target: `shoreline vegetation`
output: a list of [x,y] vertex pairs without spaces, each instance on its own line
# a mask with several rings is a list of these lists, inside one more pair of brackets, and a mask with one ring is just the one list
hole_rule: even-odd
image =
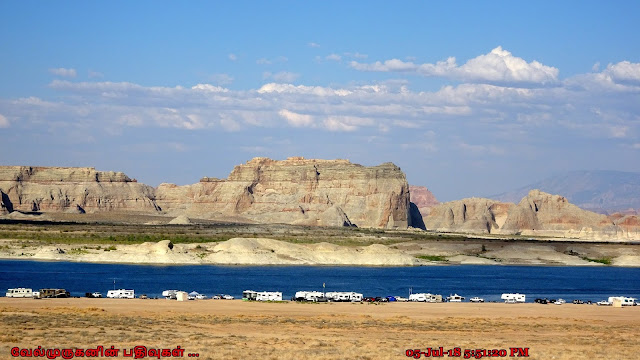
[[640,247],[637,243],[592,241],[514,236],[457,234],[414,230],[397,230],[339,227],[319,227],[278,224],[251,224],[205,221],[184,225],[170,225],[163,217],[131,216],[128,221],[71,216],[67,215],[55,221],[0,220],[0,258],[8,259],[151,264],[300,265],[408,266],[467,264],[508,265],[620,266],[640,267]]

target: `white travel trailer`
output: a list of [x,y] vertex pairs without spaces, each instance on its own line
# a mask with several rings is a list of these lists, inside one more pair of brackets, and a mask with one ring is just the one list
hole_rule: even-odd
[[162,292],[162,296],[166,298],[167,299],[176,299],[176,295],[178,291],[179,290],[166,290]]
[[517,293],[504,293],[501,295],[501,299],[506,303],[524,303],[526,298],[526,295]]
[[245,290],[244,292],[243,290],[243,295],[242,300],[245,301],[250,301],[257,300],[257,292],[252,290]]
[[614,297],[609,297],[608,299],[608,303],[610,304],[614,304],[614,302],[619,301],[620,301],[621,306],[633,306],[635,303],[636,298],[626,297],[620,296]]
[[363,294],[354,292],[327,292],[325,296],[331,301],[340,302],[361,302],[363,298]]
[[11,289],[8,289],[6,293],[6,297],[21,298],[33,298],[34,294],[31,288],[15,288]]
[[263,291],[265,292],[258,292],[256,296],[256,300],[259,301],[282,301],[282,293],[280,292],[269,292]]
[[443,301],[442,296],[442,295],[433,294],[429,293],[417,293],[415,294],[411,294],[409,297],[409,301],[420,302],[427,302],[434,303],[441,302]]
[[135,294],[134,290],[120,289],[116,290],[109,290],[107,294],[107,298],[124,298],[131,299],[135,298]]
[[324,293],[317,291],[299,291],[295,293],[293,300],[298,301],[309,301],[316,302],[320,299],[324,298],[325,297]]

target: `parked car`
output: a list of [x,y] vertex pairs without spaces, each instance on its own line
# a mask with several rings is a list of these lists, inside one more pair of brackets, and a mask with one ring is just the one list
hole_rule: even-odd
[[571,302],[574,304],[584,304],[584,301],[577,299],[576,299]]
[[233,300],[234,298],[233,296],[225,294],[221,295],[221,298],[225,300]]
[[468,301],[472,302],[477,303],[484,303],[484,299],[479,297],[473,297]]
[[602,306],[607,306],[612,305],[606,300],[601,300],[603,301],[599,301],[598,300],[597,305]]
[[545,298],[544,299],[538,298],[534,300],[535,303],[542,304],[548,304],[549,301]]

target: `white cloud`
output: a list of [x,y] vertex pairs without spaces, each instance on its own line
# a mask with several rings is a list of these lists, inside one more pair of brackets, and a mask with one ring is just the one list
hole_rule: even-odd
[[285,83],[290,83],[295,81],[300,75],[300,74],[293,73],[291,72],[283,71],[278,73],[264,72],[263,75],[263,79],[272,79],[278,82]]
[[285,109],[281,109],[278,114],[283,118],[291,125],[295,127],[308,127],[314,125],[314,118],[310,115],[296,113]]
[[318,48],[321,46],[317,43],[313,42],[309,42],[307,45],[310,47],[314,48]]
[[640,143],[634,143],[632,146],[633,149],[639,149],[640,151]]
[[0,114],[0,128],[6,128],[10,127],[10,123],[6,117]]
[[269,60],[265,58],[261,58],[257,60],[256,59],[256,64],[264,65],[268,65],[273,63]]
[[352,52],[347,52],[343,54],[347,57],[359,59],[364,59],[368,58],[368,55],[366,54],[362,54],[358,52],[350,53]]
[[417,64],[396,59],[392,59],[382,62],[378,61],[369,64],[352,61],[349,66],[360,71],[393,72],[407,72],[419,74],[425,76],[435,76],[476,83],[543,85],[543,86],[557,84],[559,69],[547,66],[535,61],[527,63],[524,59],[514,56],[508,51],[499,46],[488,53],[469,60],[464,65],[458,66],[454,57],[450,57],[444,61],[440,61],[434,64],[429,63]]
[[640,85],[640,63],[632,63],[628,61],[623,61],[616,64],[609,64],[603,73],[609,75],[614,82],[625,84]]
[[68,68],[52,68],[48,70],[51,74],[63,77],[69,77],[73,78],[77,76],[77,73],[75,69],[71,68],[67,69]]
[[325,58],[326,60],[337,61],[341,61],[342,57],[340,55],[333,53],[331,54],[326,56]]
[[228,59],[232,61],[234,61],[238,60],[238,56],[235,54],[232,53],[228,54]]
[[325,128],[331,131],[354,131],[363,126],[371,126],[375,125],[375,121],[369,118],[353,116],[342,116],[339,115],[335,116],[330,116],[326,118],[323,122]]

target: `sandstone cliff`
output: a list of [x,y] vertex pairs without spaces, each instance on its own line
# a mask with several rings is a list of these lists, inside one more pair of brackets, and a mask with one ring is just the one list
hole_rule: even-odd
[[547,194],[538,190],[533,190],[516,205],[489,199],[473,198],[454,201],[441,204],[433,208],[429,216],[425,217],[425,224],[427,229],[440,231],[470,233],[484,233],[565,238],[574,238],[588,240],[635,240],[640,239],[640,221],[636,216],[620,215],[609,217],[582,209],[570,203],[563,196]]
[[346,160],[315,160],[295,157],[280,161],[263,158],[256,158],[234,168],[227,179],[203,178],[199,183],[183,186],[162,183],[157,189],[137,182],[118,172],[103,172],[90,168],[0,166],[0,192],[2,203],[0,215],[15,211],[70,212],[131,211],[207,219],[227,219],[250,222],[332,226],[351,226],[385,228],[405,228],[411,224],[409,216],[409,191],[405,176],[401,169],[391,163],[370,167],[353,164]]
[[162,183],[156,190],[157,204],[171,213],[203,218],[215,218],[232,215],[252,221],[264,223],[282,223],[308,225],[373,227],[380,228],[404,228],[410,225],[409,212],[409,192],[404,173],[396,166],[390,163],[369,167],[353,164],[346,160],[320,160],[295,158],[279,161],[266,158],[255,158],[244,164],[236,166],[227,179],[204,178],[197,184],[182,186]]
[[60,212],[64,211],[85,212],[108,211],[115,210],[154,211],[159,210],[153,198],[154,189],[144,184],[140,184],[119,172],[107,172],[97,171],[93,168],[36,167],[18,166],[0,166],[0,191],[2,198],[2,207],[7,213],[15,210],[22,211],[45,211]]
[[459,200],[440,204],[432,208],[430,214],[424,218],[427,229],[432,230],[451,232],[486,233],[491,233],[500,228],[504,223],[508,210],[514,205],[507,203],[501,203],[494,200],[482,198],[470,198]]

